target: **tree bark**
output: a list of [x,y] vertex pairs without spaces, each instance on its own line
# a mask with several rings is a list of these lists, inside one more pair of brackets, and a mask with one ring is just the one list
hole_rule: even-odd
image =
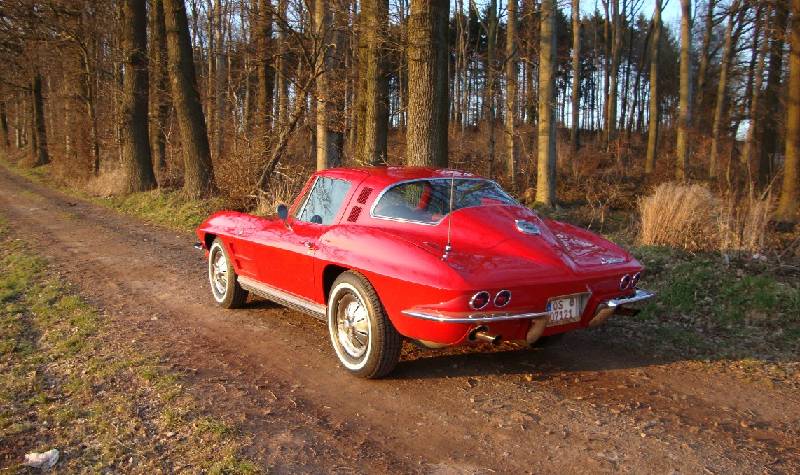
[[258,0],[258,19],[255,30],[257,42],[257,79],[258,83],[257,108],[258,134],[263,137],[272,129],[274,102],[275,70],[271,56],[273,52],[272,37],[273,22],[272,15],[272,6],[270,0]]
[[169,103],[166,96],[168,95],[166,33],[164,22],[164,7],[163,0],[151,0],[150,45],[149,51],[150,69],[150,143],[152,161],[159,177],[166,168],[166,136],[165,132],[169,113]]
[[790,32],[790,43],[791,41],[789,64],[785,155],[785,162],[781,193],[775,219],[782,222],[796,223],[800,217],[800,0],[791,0],[792,18]]
[[581,69],[580,59],[581,39],[580,33],[581,29],[580,10],[580,0],[572,0],[572,33],[573,37],[572,46],[572,84],[571,107],[571,130],[570,143],[573,154],[576,153],[579,147],[579,121],[580,91],[581,79],[580,75]]
[[125,175],[122,192],[127,193],[143,191],[154,188],[156,184],[152,166],[152,162],[149,144],[148,119],[148,90],[146,8],[146,0],[124,0],[120,3],[122,22],[122,33],[121,44],[124,61],[123,92],[121,115],[122,125],[122,168]]
[[315,45],[316,109],[316,169],[320,170],[337,166],[339,162],[338,144],[329,126],[329,107],[332,103],[332,95],[330,89],[330,77],[332,61],[332,53],[330,43],[334,40],[331,25],[331,15],[328,8],[328,0],[315,0],[313,17]]
[[717,0],[707,0],[707,9],[705,18],[703,39],[701,48],[697,81],[696,92],[696,99],[695,106],[698,111],[703,110],[704,94],[705,94],[707,73],[709,63],[710,47],[713,33],[714,21],[714,11]]
[[709,160],[709,176],[714,179],[717,175],[718,171],[719,142],[724,120],[726,123],[725,114],[727,95],[727,85],[730,63],[733,58],[733,54],[735,46],[733,43],[733,28],[738,7],[739,1],[735,0],[731,6],[728,15],[728,19],[725,31],[724,47],[722,55],[722,62],[720,66],[720,76],[717,91],[712,128],[711,149]]
[[[748,179],[752,180],[752,163],[756,146],[757,137],[763,121],[763,111],[760,103],[762,94],[763,78],[766,57],[768,52],[769,42],[765,39],[757,49],[758,53],[754,52],[759,40],[757,37],[753,39],[754,49],[753,55],[757,57],[754,70],[749,109],[749,123],[741,158],[742,165],[746,168]],[[764,25],[766,22],[763,18],[758,18],[759,25]],[[756,31],[756,35],[761,28],[757,27]]]
[[508,14],[506,33],[505,57],[506,65],[505,130],[505,140],[507,171],[508,175],[511,180],[511,189],[516,191],[516,186],[518,170],[518,159],[515,141],[516,137],[517,93],[518,74],[517,53],[517,0],[508,0],[507,8]]
[[388,109],[388,96],[389,80],[386,58],[387,51],[386,46],[388,30],[388,0],[362,0],[361,7],[362,28],[361,33],[365,38],[365,47],[359,52],[364,55],[359,59],[364,65],[365,86],[362,90],[363,96],[363,129],[359,132],[361,147],[358,153],[358,162],[365,165],[378,165],[387,163]]
[[526,91],[525,100],[526,122],[530,125],[537,124],[538,106],[537,90],[538,54],[540,19],[536,11],[536,0],[523,0],[523,15],[527,33],[526,38],[527,43],[526,54],[528,62],[525,75]]
[[47,139],[45,120],[43,95],[42,94],[42,79],[41,74],[37,71],[34,75],[32,86],[32,119],[31,123],[32,127],[32,145],[33,162],[34,166],[39,166],[47,164],[50,162]]
[[222,153],[224,141],[225,105],[226,101],[227,89],[225,82],[227,77],[226,69],[227,63],[225,51],[225,33],[224,18],[221,0],[214,0],[214,74],[214,93],[212,133],[213,153],[213,157],[219,159]]
[[408,32],[408,113],[406,163],[412,165],[446,167],[448,162],[448,36],[449,0],[412,0]]
[[616,138],[617,120],[618,77],[622,39],[621,17],[619,9],[619,0],[612,0],[613,32],[613,36],[611,60],[611,66],[609,76],[609,88],[607,98],[607,136],[606,141],[608,145]]
[[488,15],[486,27],[487,39],[487,48],[485,70],[486,83],[485,84],[483,104],[483,117],[487,121],[488,129],[488,176],[493,178],[494,174],[495,150],[495,132],[496,108],[495,101],[496,93],[495,89],[496,77],[496,50],[498,23],[497,12],[497,0],[490,0],[488,7]]
[[539,100],[538,113],[539,117],[537,146],[538,150],[536,201],[548,207],[554,206],[556,198],[556,126],[554,118],[555,99],[554,95],[555,89],[554,64],[556,47],[555,22],[556,8],[555,0],[542,0],[541,7],[541,22],[539,67]]
[[680,51],[680,78],[679,111],[677,130],[676,159],[676,178],[681,181],[686,179],[689,151],[688,137],[691,120],[691,6],[691,0],[680,0],[681,8]]
[[173,101],[177,114],[184,158],[184,181],[183,190],[189,197],[202,197],[210,195],[214,190],[214,177],[205,120],[198,92],[186,13],[183,0],[164,0],[165,20],[167,35],[167,50],[169,61],[169,70]]
[[645,167],[645,173],[650,174],[654,172],[657,152],[659,121],[659,90],[658,85],[660,38],[662,25],[661,22],[661,0],[655,0],[654,14],[653,19],[653,30],[650,47],[650,88],[649,107],[648,130],[648,140]]
[[783,66],[784,34],[785,36],[788,15],[786,2],[778,1],[773,3],[774,18],[771,30],[769,61],[766,89],[764,93],[764,110],[771,112],[764,115],[763,126],[761,130],[758,175],[759,184],[762,188],[768,185],[773,167],[773,157],[778,148],[779,128],[777,118],[778,114],[772,112],[780,110],[781,80]]
[[0,101],[0,129],[2,130],[3,138],[3,147],[10,147],[9,130],[7,118],[6,104],[5,101]]
[[[277,38],[279,51],[278,58],[278,66],[276,70],[276,80],[275,80],[278,96],[276,117],[278,124],[282,126],[286,125],[288,118],[289,97],[288,92],[288,69],[287,64],[288,49],[287,44],[288,40],[284,25],[282,23],[278,28]],[[278,13],[281,22],[287,22],[287,4],[288,0],[278,0]]]

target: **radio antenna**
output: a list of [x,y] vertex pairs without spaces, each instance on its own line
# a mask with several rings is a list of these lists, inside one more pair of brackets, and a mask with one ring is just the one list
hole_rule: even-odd
[[452,249],[451,242],[452,215],[454,204],[454,181],[455,175],[451,171],[451,178],[449,198],[448,228],[447,231],[447,242],[442,256],[442,260],[446,260],[448,256]]

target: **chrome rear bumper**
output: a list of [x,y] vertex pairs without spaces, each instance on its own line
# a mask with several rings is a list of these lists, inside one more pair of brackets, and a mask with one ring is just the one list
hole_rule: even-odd
[[440,312],[428,310],[423,310],[409,309],[401,311],[404,315],[425,320],[447,323],[460,323],[475,324],[490,323],[514,320],[533,320],[550,316],[550,311],[540,312],[511,313],[507,312],[466,314],[463,312]]
[[624,305],[637,303],[651,298],[655,296],[654,292],[641,289],[636,289],[635,294],[629,297],[613,299],[607,301],[600,304],[595,314],[589,323],[589,327],[596,327],[603,323],[612,315],[620,309]]

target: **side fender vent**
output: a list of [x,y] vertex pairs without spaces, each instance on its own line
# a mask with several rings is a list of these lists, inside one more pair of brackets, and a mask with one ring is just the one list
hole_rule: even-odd
[[356,201],[360,204],[366,204],[367,200],[372,192],[372,188],[368,187],[364,187],[361,191]]
[[347,219],[348,222],[356,222],[358,219],[360,215],[362,208],[358,206],[354,206],[348,216]]

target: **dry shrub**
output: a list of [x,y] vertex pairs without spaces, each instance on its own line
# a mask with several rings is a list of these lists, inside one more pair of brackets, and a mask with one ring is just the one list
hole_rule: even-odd
[[739,199],[732,195],[724,198],[717,197],[705,186],[695,184],[689,185],[673,183],[663,183],[657,187],[651,195],[640,199],[639,206],[641,217],[641,227],[639,235],[639,243],[646,245],[661,245],[678,247],[693,251],[740,251],[757,252],[763,249],[770,211],[770,197],[759,198],[751,197]]
[[87,192],[91,195],[95,196],[108,197],[119,193],[123,188],[123,182],[125,175],[120,167],[114,167],[101,172],[99,176],[89,178],[85,186]]

